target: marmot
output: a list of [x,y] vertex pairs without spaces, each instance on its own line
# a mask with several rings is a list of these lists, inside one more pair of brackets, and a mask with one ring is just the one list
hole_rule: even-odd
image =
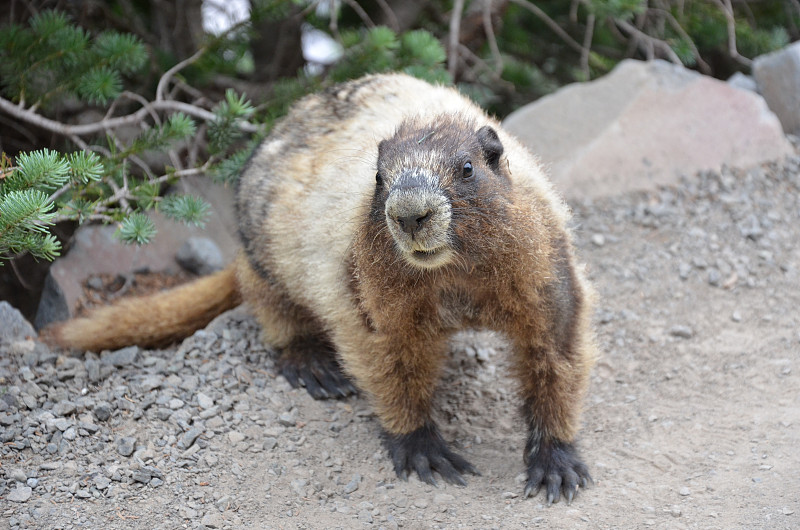
[[494,329],[507,335],[528,435],[523,457],[527,465],[526,497],[545,486],[548,503],[559,500],[562,488],[568,502],[591,478],[574,445],[581,406],[595,352],[590,325],[590,288],[575,260],[568,225],[569,212],[544,175],[536,158],[500,128],[500,124],[455,90],[399,74],[368,76],[301,99],[254,152],[239,179],[237,209],[243,252],[227,270],[171,291],[101,309],[57,328],[54,334],[62,345],[86,349],[115,348],[127,344],[151,345],[180,338],[244,299],[262,325],[264,341],[279,350],[281,372],[293,386],[304,386],[314,398],[347,396],[357,388],[367,394],[374,405],[395,470],[402,479],[415,470],[422,480],[434,484],[433,471],[450,483],[465,484],[462,473],[478,473],[471,464],[448,448],[431,416],[431,404],[451,333],[466,327]]

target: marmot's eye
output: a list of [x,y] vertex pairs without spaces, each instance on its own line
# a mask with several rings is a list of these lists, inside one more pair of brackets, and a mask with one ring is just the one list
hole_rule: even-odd
[[383,180],[380,173],[381,172],[377,172],[375,177],[377,186],[378,185],[382,185],[383,184]]
[[463,167],[462,173],[462,177],[466,179],[471,177],[473,174],[473,167],[471,161],[466,161]]

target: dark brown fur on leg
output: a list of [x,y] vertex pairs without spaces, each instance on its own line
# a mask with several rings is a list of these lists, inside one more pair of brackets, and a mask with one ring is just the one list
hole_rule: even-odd
[[[588,381],[588,374],[592,359],[583,350],[591,346],[583,343],[588,335],[581,327],[587,325],[588,316],[581,284],[576,275],[567,241],[563,238],[555,241],[552,282],[544,288],[546,302],[540,324],[544,330],[529,329],[513,338],[517,351],[517,374],[520,379],[524,401],[523,412],[529,427],[528,438],[524,454],[528,478],[524,492],[525,496],[534,495],[545,485],[547,504],[559,501],[562,491],[569,504],[580,486],[584,487],[592,481],[587,468],[580,458],[574,445],[574,438],[578,428],[579,404]],[[525,337],[548,337],[538,344]]]
[[466,460],[450,450],[440,434],[437,426],[430,417],[432,397],[439,376],[441,356],[434,353],[443,350],[444,344],[432,347],[421,340],[415,347],[414,353],[404,352],[402,348],[393,349],[391,354],[381,357],[392,360],[374,378],[373,394],[377,402],[377,411],[384,427],[383,439],[392,459],[396,472],[401,479],[406,479],[410,472],[416,471],[420,479],[431,484],[436,484],[433,473],[437,471],[446,482],[461,485],[466,485],[461,473],[477,473],[474,467]]

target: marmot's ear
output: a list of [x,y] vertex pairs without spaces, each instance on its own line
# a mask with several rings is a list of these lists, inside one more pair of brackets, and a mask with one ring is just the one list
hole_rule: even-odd
[[476,133],[478,141],[481,146],[485,158],[487,162],[492,169],[497,170],[499,166],[499,160],[504,151],[504,148],[495,130],[490,126],[487,125],[480,128]]

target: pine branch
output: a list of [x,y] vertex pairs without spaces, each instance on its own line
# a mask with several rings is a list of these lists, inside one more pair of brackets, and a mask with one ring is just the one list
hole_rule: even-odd
[[[0,97],[0,110],[4,111],[18,119],[63,136],[85,136],[108,130],[139,123],[152,111],[181,112],[208,121],[213,121],[215,117],[214,113],[199,107],[187,103],[169,100],[159,101],[152,101],[137,111],[122,117],[106,118],[89,124],[75,125],[66,124],[50,119]],[[260,126],[244,121],[236,121],[233,126],[246,133],[255,133],[261,130]]]

